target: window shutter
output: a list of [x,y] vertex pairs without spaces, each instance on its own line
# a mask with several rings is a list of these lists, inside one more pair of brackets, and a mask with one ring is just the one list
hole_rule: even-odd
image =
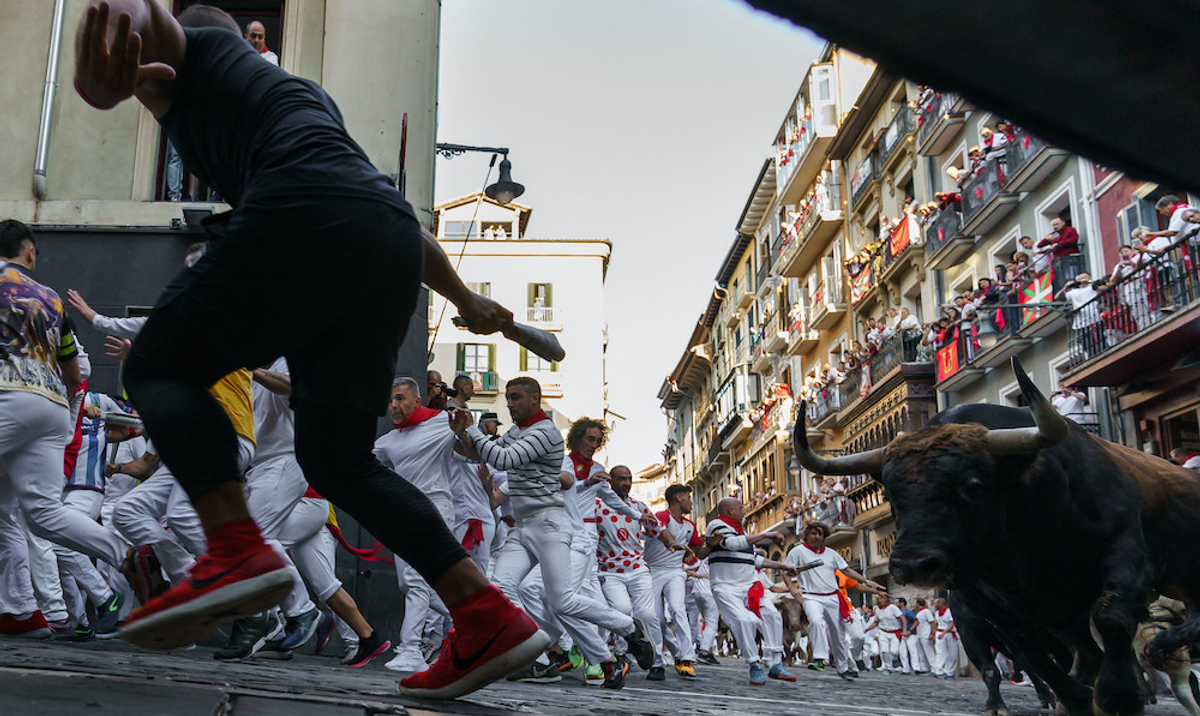
[[493,373],[496,369],[496,344],[488,344],[488,370]]
[[553,372],[557,372],[558,370],[558,361],[552,361],[550,370]]
[[460,343],[456,345],[456,370],[460,372],[464,370],[465,362],[465,344]]
[[545,307],[553,307],[552,294],[552,284],[548,283],[545,286]]
[[530,283],[527,286],[527,306],[532,308],[535,304],[535,288],[536,284]]
[[519,363],[519,370],[524,372],[528,370],[528,352],[526,348],[522,347],[520,348]]

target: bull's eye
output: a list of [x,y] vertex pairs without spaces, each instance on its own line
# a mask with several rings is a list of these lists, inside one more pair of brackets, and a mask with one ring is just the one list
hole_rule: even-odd
[[971,502],[975,501],[980,495],[984,486],[983,482],[975,478],[969,478],[960,488],[960,494],[964,500]]

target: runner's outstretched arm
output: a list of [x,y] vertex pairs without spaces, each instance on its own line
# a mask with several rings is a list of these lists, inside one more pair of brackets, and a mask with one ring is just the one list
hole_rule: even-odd
[[428,231],[422,230],[424,245],[424,267],[422,280],[429,287],[446,298],[457,307],[461,316],[467,321],[472,332],[485,335],[497,332],[513,322],[513,314],[497,302],[471,292],[464,284],[435,238]]
[[186,39],[181,26],[160,4],[151,0],[92,0],[83,15],[76,36],[76,90],[85,101],[99,109],[109,109],[134,96],[158,118],[169,110],[172,96],[172,81],[185,56]]

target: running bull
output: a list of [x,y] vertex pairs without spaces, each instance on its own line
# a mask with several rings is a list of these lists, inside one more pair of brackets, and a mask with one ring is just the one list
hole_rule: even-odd
[[[1155,637],[1150,654],[1166,655],[1200,639],[1200,635],[1200,475],[1152,456],[1094,437],[1055,411],[1013,358],[1013,368],[1030,410],[980,404],[958,405],[937,415],[921,431],[899,436],[884,448],[827,459],[811,452],[800,420],[793,441],[800,464],[821,475],[869,474],[883,482],[899,532],[890,557],[890,574],[901,584],[952,587],[1011,643],[1019,658],[1048,683],[1071,716],[1144,713],[1131,640],[1157,593],[1184,601],[1192,617]],[[1072,670],[1052,656],[1055,643],[1065,643],[1076,651]],[[1090,635],[1093,626],[1104,651]]]

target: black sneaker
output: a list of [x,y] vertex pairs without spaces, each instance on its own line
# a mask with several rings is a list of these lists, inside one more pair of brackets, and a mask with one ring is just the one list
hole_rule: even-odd
[[386,652],[392,647],[391,643],[374,631],[369,637],[361,640],[354,654],[342,660],[342,664],[354,668],[361,668],[370,663],[373,659]]
[[665,671],[664,667],[653,667],[649,669],[646,679],[650,681],[665,681]]
[[550,662],[550,666],[554,667],[558,672],[563,673],[571,671],[573,667],[569,655],[565,652],[555,652],[551,651],[548,655]]
[[335,628],[335,618],[333,614],[329,612],[323,612],[322,620],[318,626],[315,635],[315,654],[321,654],[330,641]]
[[505,679],[509,681],[516,681],[528,683],[551,683],[559,681],[562,679],[557,667],[551,664],[542,664],[539,662],[535,662],[526,667],[510,674]]
[[632,654],[640,668],[647,670],[651,669],[655,661],[655,649],[649,638],[650,632],[644,620],[634,617],[634,632],[624,637],[628,646],[628,653]]
[[628,663],[622,659],[616,659],[616,660],[603,663],[601,667],[605,675],[605,679],[601,686],[602,689],[618,690],[623,688],[625,682],[625,678],[630,668]]
[[862,659],[855,662],[858,671],[866,671],[867,667]]
[[816,659],[807,665],[808,670],[823,671],[825,668],[825,664],[824,660],[820,659]]
[[714,655],[710,652],[697,652],[697,661],[703,664],[710,665],[720,665],[720,663]]
[[124,604],[124,598],[121,592],[114,589],[110,598],[96,608],[96,623],[94,627],[95,635],[101,639],[112,638],[118,636],[118,625],[122,608]]
[[849,672],[842,672],[838,675],[845,681],[853,681],[853,675]]
[[287,650],[298,649],[313,637],[320,623],[322,614],[318,608],[315,607],[309,611],[296,617],[289,617],[286,622],[282,643],[282,647]]
[[855,678],[859,678],[859,673],[856,669],[851,671],[846,672],[850,677]]
[[248,659],[260,650],[269,641],[280,635],[285,627],[274,609],[266,612],[234,622],[227,645],[213,653],[214,660],[229,660]]
[[[96,635],[92,628],[86,624],[80,624],[69,634],[65,634],[61,637],[66,641],[75,642],[88,642],[96,640]],[[59,634],[55,633],[55,638],[59,638]]]
[[276,638],[267,642],[253,657],[257,658],[279,660],[290,660],[294,657],[292,651],[287,649],[283,645],[283,638]]

